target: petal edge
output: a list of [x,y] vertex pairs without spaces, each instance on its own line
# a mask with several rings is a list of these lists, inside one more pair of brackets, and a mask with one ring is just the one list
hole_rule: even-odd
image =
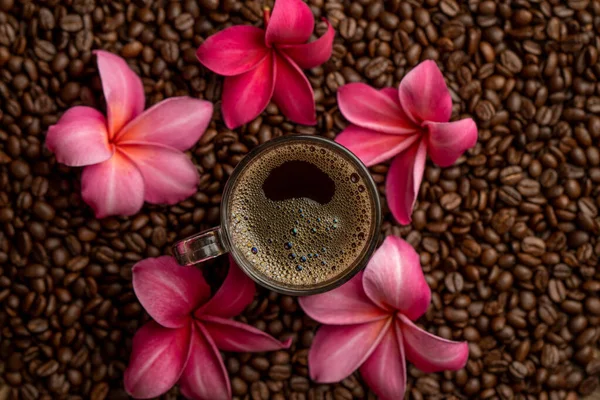
[[371,355],[391,326],[392,318],[362,324],[338,326],[325,325],[318,329],[308,356],[310,378],[321,383],[332,383],[344,379],[361,366],[367,358]]
[[252,26],[233,26],[214,34],[205,40],[203,44],[197,50],[196,55],[199,61],[207,68],[220,75],[227,76],[232,76],[242,74],[255,68],[268,54],[270,50],[264,44],[265,33],[262,29]]
[[55,125],[49,126],[46,138],[46,145],[55,155],[58,162],[70,166],[84,166],[96,164],[107,160],[113,155],[113,149],[108,140],[108,133],[106,125],[106,120],[102,114],[93,108],[82,106],[75,106],[66,111]]
[[401,315],[398,323],[402,332],[405,348],[407,358],[419,369],[427,373],[462,369],[468,361],[469,351],[467,342],[457,342],[444,339],[431,334],[418,327],[406,317]]
[[425,167],[426,159],[426,141],[420,140],[404,151],[396,156],[390,166],[386,179],[386,198],[391,212],[399,223],[406,225],[410,223],[412,213],[419,191]]
[[404,398],[406,386],[406,362],[401,333],[395,326],[389,330],[375,350],[360,368],[360,373],[373,392],[376,393],[381,400],[396,400]]
[[271,54],[258,64],[256,68],[239,75],[226,77],[224,80],[221,107],[222,115],[226,125],[230,129],[234,129],[256,118],[267,106],[272,97],[275,86],[275,62]]
[[164,328],[154,321],[150,321],[139,329],[134,336],[130,361],[124,375],[124,381],[126,392],[137,398],[150,398],[159,396],[169,390],[178,380],[188,359],[191,330],[189,326],[178,329]]
[[119,150],[128,156],[140,171],[144,181],[144,201],[155,204],[175,204],[196,193],[199,177],[198,171],[190,159],[183,153],[167,146],[139,144],[124,144],[119,146]]
[[408,118],[400,106],[399,101],[394,99],[389,96],[389,92],[377,90],[364,83],[350,83],[339,88],[337,96],[339,109],[347,120],[356,125],[382,133],[395,134],[411,134],[415,132],[417,128],[415,124]]
[[452,102],[450,94],[445,82],[444,78],[435,61],[429,60],[425,60],[410,71],[402,80],[399,87],[399,97],[402,107],[406,113],[415,123],[419,124],[426,121],[441,122],[448,122],[452,111]]
[[124,59],[112,53],[101,50],[97,50],[93,52],[97,57],[97,61],[107,107],[107,116],[109,137],[112,138],[130,121],[140,114],[143,110],[145,105],[145,96],[142,81],[128,65]]
[[411,320],[415,320],[425,313],[429,305],[431,297],[431,291],[422,272],[419,255],[407,242],[396,236],[391,235],[386,237],[382,245],[374,254],[365,269],[363,280],[363,285],[366,295],[376,304],[393,312],[397,310],[408,316]]
[[115,139],[121,145],[131,142],[164,145],[179,150],[184,151],[192,147],[204,133],[211,120],[213,112],[213,104],[207,101],[183,96],[165,99],[146,110],[122,129]]
[[264,332],[249,325],[235,321],[211,316],[205,315],[201,317],[202,324],[213,339],[217,348],[224,351],[247,352],[261,352],[277,350],[289,348],[291,343],[291,339],[281,342]]
[[163,326],[169,328],[177,328],[185,325],[190,319],[190,313],[210,297],[210,289],[204,279],[202,272],[198,268],[179,266],[171,256],[163,256],[156,258],[149,258],[136,263],[132,269],[132,282],[134,291],[139,301],[152,318]]
[[313,319],[323,324],[332,325],[342,325],[357,324],[379,320],[389,316],[389,313],[374,304],[366,295],[363,288],[363,271],[361,271],[349,281],[341,286],[330,291],[321,294],[299,298],[299,302],[305,313]]
[[208,302],[196,310],[195,316],[201,319],[203,315],[209,315],[224,318],[230,318],[238,315],[253,301],[256,290],[255,283],[241,270],[230,255],[229,271],[222,285]]
[[187,363],[181,375],[180,384],[181,393],[187,398],[196,399],[227,400],[231,398],[231,387],[228,374],[223,363],[221,356],[212,339],[208,333],[200,323],[196,322],[193,326],[190,347],[190,355]]
[[335,31],[329,22],[324,17],[323,19],[328,25],[327,32],[315,41],[303,44],[291,44],[278,46],[278,48],[294,61],[301,69],[312,69],[326,62],[331,57],[333,41],[335,36]]
[[285,44],[296,44],[306,42],[310,37],[314,28],[314,18],[312,12],[308,6],[300,0],[276,0],[266,31],[265,40],[268,47],[274,43]]
[[304,74],[295,63],[285,55],[275,55],[276,68],[276,80],[273,95],[273,100],[287,118],[296,123],[307,125],[316,125],[316,110],[313,90],[310,83]]
[[426,122],[424,125],[428,130],[427,140],[428,142],[428,153],[434,163],[441,167],[448,167],[455,163],[458,158],[467,150],[475,145],[477,140],[478,134],[476,124],[472,119],[469,118],[447,123]]
[[110,215],[123,215],[127,216],[135,214],[142,208],[144,200],[144,183],[140,172],[130,159],[117,149],[111,158],[101,163],[84,167],[81,178],[81,194],[83,199],[94,211],[97,218],[103,218]]
[[415,141],[419,139],[418,135],[397,135],[382,133],[369,129],[360,127],[351,123],[346,129],[336,136],[335,141],[345,147],[352,152],[368,167],[385,161],[397,155],[412,145]]

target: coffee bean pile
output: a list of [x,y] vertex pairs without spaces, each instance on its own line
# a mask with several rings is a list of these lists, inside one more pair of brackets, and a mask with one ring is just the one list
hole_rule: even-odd
[[[598,388],[600,375],[600,240],[600,60],[600,0],[309,0],[316,21],[325,16],[337,30],[332,59],[307,73],[317,101],[318,126],[292,125],[272,104],[254,121],[233,132],[225,128],[219,113],[222,78],[208,72],[195,59],[195,49],[210,35],[234,24],[262,24],[262,9],[273,2],[222,0],[0,0],[0,399],[125,399],[123,373],[128,361],[133,333],[148,319],[131,289],[131,266],[141,259],[168,253],[173,241],[218,224],[222,187],[234,168],[250,149],[272,138],[294,132],[335,137],[347,124],[336,105],[336,90],[345,83],[362,81],[376,87],[396,86],[407,71],[424,59],[435,59],[444,73],[453,98],[453,118],[473,117],[479,126],[479,142],[452,167],[441,169],[428,162],[411,226],[397,226],[386,208],[382,235],[395,234],[406,238],[418,251],[433,295],[431,306],[419,323],[438,336],[470,342],[470,359],[461,371],[427,375],[408,365],[408,399],[575,399],[590,395]],[[93,49],[105,49],[123,56],[143,80],[148,106],[168,97],[186,95],[215,102],[215,118],[199,143],[189,153],[202,176],[197,194],[175,206],[146,206],[137,216],[96,219],[80,197],[79,169],[61,166],[43,145],[46,131],[70,106],[85,105],[105,109]],[[318,325],[303,314],[295,299],[262,290],[240,319],[280,338],[294,338],[291,350],[260,354],[224,354],[235,399],[268,400],[375,399],[358,374],[332,385],[317,384],[308,378],[307,353]],[[224,276],[225,258],[205,264],[206,277],[216,288]],[[383,195],[388,163],[370,169]],[[314,35],[323,35],[327,25],[319,21]],[[179,398],[177,387],[164,396],[165,400]]]

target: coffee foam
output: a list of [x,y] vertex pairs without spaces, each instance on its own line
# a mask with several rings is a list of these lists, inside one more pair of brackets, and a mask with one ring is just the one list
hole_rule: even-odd
[[[280,145],[266,151],[246,166],[232,189],[228,212],[231,240],[238,253],[261,274],[274,283],[291,288],[304,288],[318,285],[344,275],[355,266],[369,245],[369,239],[375,232],[375,203],[361,175],[350,158],[333,147],[322,145],[293,142]],[[280,201],[273,201],[267,198],[262,187],[270,172],[284,163],[291,160],[306,161],[316,166],[328,175],[335,183],[335,194],[332,200],[323,205],[306,198],[297,198]]]

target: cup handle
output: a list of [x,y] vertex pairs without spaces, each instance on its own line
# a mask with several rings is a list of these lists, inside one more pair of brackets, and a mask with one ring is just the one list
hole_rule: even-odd
[[211,259],[228,252],[224,245],[222,239],[220,226],[208,230],[182,240],[174,244],[172,248],[174,256],[179,264],[183,266],[187,266],[199,263]]

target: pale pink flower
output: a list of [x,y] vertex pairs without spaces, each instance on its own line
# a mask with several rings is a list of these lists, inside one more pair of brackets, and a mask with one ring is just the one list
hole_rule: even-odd
[[141,327],[134,337],[130,362],[125,372],[125,390],[135,398],[151,398],[163,394],[178,382],[184,396],[191,399],[221,400],[232,398],[229,378],[219,351],[259,352],[288,348],[291,340],[282,343],[265,333],[251,326],[229,319],[242,312],[253,299],[256,290],[253,281],[244,274],[231,259],[228,274],[223,284],[211,299],[210,289],[204,279],[201,271],[195,267],[182,267],[170,256],[142,260],[133,267],[133,288],[141,304],[154,320]]
[[191,161],[183,152],[193,146],[206,130],[212,116],[213,108],[211,102],[185,97],[169,98],[144,111],[145,97],[141,80],[128,66],[122,58],[106,51],[95,51],[107,107],[107,117],[91,107],[77,106],[66,111],[57,123],[49,128],[45,144],[56,156],[58,162],[71,166],[85,166],[81,180],[83,200],[92,207],[98,218],[114,215],[133,215],[140,210],[144,202],[174,204],[193,194],[196,190],[199,178],[196,168]]
[[376,251],[365,270],[340,287],[326,293],[299,299],[303,310],[312,318],[324,325],[317,332],[308,356],[310,376],[315,381],[328,383],[340,381],[358,369],[366,382],[381,399],[397,400],[403,398],[406,386],[406,358],[424,372],[461,369],[466,364],[468,357],[468,343],[450,341],[433,335],[418,327],[414,322],[425,313],[430,302],[431,293],[421,269],[418,255],[412,247],[400,238],[388,236],[381,247]]
[[426,156],[429,155],[434,163],[442,167],[451,166],[468,149],[474,146],[477,140],[477,128],[473,120],[469,118],[449,123],[452,110],[452,100],[442,74],[435,62],[427,60],[421,63],[408,73],[401,82],[398,89],[388,88],[377,90],[363,83],[353,83],[345,85],[338,90],[338,103],[341,113],[352,123],[335,140],[355,153],[368,167],[394,157],[386,181],[386,196],[389,208],[396,219],[403,224],[410,224],[412,211],[418,194],[424,171]]
[[307,43],[314,29],[314,18],[309,7],[300,0],[277,0],[271,15],[267,8],[264,12],[265,30],[252,26],[233,26],[211,36],[198,48],[197,55],[199,61],[210,70],[225,77],[222,95],[222,112],[225,123],[231,130],[256,118],[267,106],[272,99],[286,117],[297,123],[308,125],[316,125],[316,114],[313,90],[310,83],[301,70],[313,68],[327,61],[331,55],[334,36],[334,29],[328,24],[328,30],[322,37],[313,42]]

